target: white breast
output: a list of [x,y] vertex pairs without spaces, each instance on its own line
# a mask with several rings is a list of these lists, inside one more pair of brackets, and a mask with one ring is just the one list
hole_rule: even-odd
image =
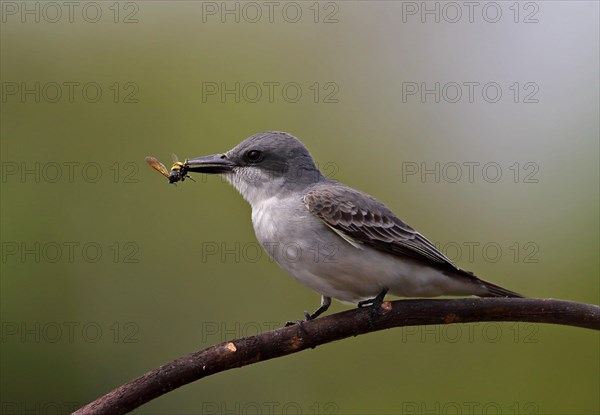
[[279,200],[277,197],[272,197],[255,204],[252,209],[252,220],[256,235],[261,243],[264,241],[273,241],[276,236],[277,231],[278,213],[279,213],[277,207]]

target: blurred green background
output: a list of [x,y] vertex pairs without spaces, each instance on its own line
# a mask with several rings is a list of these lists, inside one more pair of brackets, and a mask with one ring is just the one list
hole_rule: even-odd
[[[318,306],[319,296],[296,282],[257,249],[247,203],[218,177],[202,177],[173,186],[145,165],[143,157],[153,154],[169,166],[172,151],[183,159],[227,150],[249,135],[266,130],[283,130],[300,137],[328,176],[373,194],[447,252],[461,266],[503,286],[533,297],[550,297],[599,304],[599,102],[598,2],[477,3],[471,18],[463,3],[379,2],[111,2],[88,3],[2,2],[1,51],[1,240],[1,396],[3,413],[64,413],[161,364],[207,346],[283,324]],[[141,414],[255,413],[438,413],[599,414],[600,337],[595,331],[548,325],[482,324],[400,329],[362,336],[210,377],[170,393],[136,410]],[[420,97],[421,88],[433,90],[439,81],[439,103],[433,93]],[[503,94],[495,103],[495,90],[481,91],[489,83]],[[470,101],[468,85],[479,82]],[[336,302],[331,312],[348,309]],[[476,169],[469,179],[468,162]],[[422,168],[435,171],[421,177]]]

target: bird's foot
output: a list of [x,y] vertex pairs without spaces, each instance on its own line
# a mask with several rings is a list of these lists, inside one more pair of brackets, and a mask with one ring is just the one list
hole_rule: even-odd
[[368,306],[372,307],[369,314],[369,323],[372,329],[374,329],[374,321],[376,317],[380,314],[380,308],[383,303],[385,295],[386,295],[389,289],[385,288],[375,297],[371,299],[366,300],[358,302],[358,308],[363,308]]
[[297,324],[301,326],[302,326],[302,323],[312,320],[314,320],[320,313],[314,312],[316,313],[310,314],[306,309],[303,313],[305,317],[305,319],[303,320],[289,321],[286,322],[285,327],[286,327]]
[[315,312],[311,314],[305,310],[304,312],[305,320],[291,321],[286,322],[285,327],[292,326],[290,325],[299,324],[302,328],[302,323],[308,321],[313,320],[328,309],[331,303],[331,297],[322,296],[321,305]]
[[288,321],[286,322],[284,327],[290,327],[288,326],[298,325],[302,328],[303,328],[302,325],[306,320],[296,320],[294,321]]

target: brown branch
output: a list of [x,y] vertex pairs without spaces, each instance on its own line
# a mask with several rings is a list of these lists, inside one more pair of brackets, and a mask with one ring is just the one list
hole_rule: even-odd
[[423,325],[479,322],[528,322],[558,324],[600,330],[600,306],[551,299],[481,298],[465,298],[467,299],[403,300],[382,303],[379,316],[370,321],[370,308],[356,309],[320,318],[306,322],[223,343],[184,356],[149,372],[121,386],[75,412],[75,414],[124,414],[170,391],[199,379],[227,370],[287,355],[349,337],[395,327]]

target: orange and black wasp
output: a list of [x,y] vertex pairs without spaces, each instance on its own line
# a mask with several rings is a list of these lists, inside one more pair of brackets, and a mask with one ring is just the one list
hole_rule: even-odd
[[174,164],[172,166],[170,171],[166,168],[164,164],[154,157],[150,156],[146,156],[145,160],[151,167],[169,179],[169,183],[173,184],[179,181],[183,181],[187,178],[192,179],[187,172],[186,162],[180,162],[175,154],[172,154]]

